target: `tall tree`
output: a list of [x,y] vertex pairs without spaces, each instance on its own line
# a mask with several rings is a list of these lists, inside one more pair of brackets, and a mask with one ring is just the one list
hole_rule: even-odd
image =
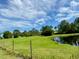
[[79,33],[79,17],[75,19],[74,23],[76,28],[78,29],[75,31]]
[[40,35],[40,33],[37,29],[33,28],[33,29],[29,31],[29,32],[31,36],[35,36]]
[[3,33],[3,37],[6,38],[12,38],[12,33],[10,31],[6,31]]
[[58,26],[58,33],[68,33],[69,29],[70,29],[70,25],[69,22],[68,22],[65,20],[61,21],[61,22]]
[[14,30],[13,33],[14,38],[16,38],[20,36],[21,34],[22,33],[18,30]]
[[27,33],[27,31],[25,31],[21,33],[21,36],[24,37],[28,36]]
[[71,23],[70,26],[71,27],[67,29],[69,29],[68,32],[69,33],[76,33],[77,32],[77,28],[75,24],[73,23]]
[[52,27],[53,28],[52,26],[43,26],[41,30],[41,35],[48,36],[52,35],[53,31]]

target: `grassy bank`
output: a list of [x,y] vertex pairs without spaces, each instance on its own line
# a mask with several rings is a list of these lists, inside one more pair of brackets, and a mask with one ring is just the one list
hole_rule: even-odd
[[19,59],[21,58],[11,55],[10,55],[4,51],[0,49],[0,59]]
[[66,34],[62,35],[55,35],[46,37],[42,36],[36,36],[28,37],[16,38],[15,40],[14,38],[10,39],[0,40],[0,46],[1,46],[5,48],[7,48],[7,49],[12,51],[13,45],[12,47],[13,43],[12,43],[14,39],[14,49],[14,50],[16,53],[20,53],[27,56],[30,56],[30,40],[32,40],[32,44],[33,52],[32,50],[33,54],[33,58],[40,59],[45,59],[43,58],[48,59],[49,58],[50,59],[54,59],[52,58],[57,59],[70,59],[70,56],[75,55],[73,56],[77,56],[76,59],[78,57],[79,58],[77,55],[78,53],[79,55],[78,47],[73,46],[65,44],[59,44],[51,40],[53,37],[58,36],[68,36],[73,34],[65,35]]
[[79,35],[79,33],[73,33],[69,34],[56,34],[52,35],[52,37],[63,36],[63,37],[68,36],[74,36]]

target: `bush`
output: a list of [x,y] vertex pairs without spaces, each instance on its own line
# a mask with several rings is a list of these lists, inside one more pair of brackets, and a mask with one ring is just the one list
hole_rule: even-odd
[[14,30],[13,33],[14,38],[18,38],[21,34],[22,33],[18,30]]
[[40,32],[36,29],[34,28],[27,33],[30,34],[30,36],[36,36],[40,35]]
[[50,26],[46,26],[42,27],[41,31],[41,35],[48,36],[52,35],[53,31],[52,28],[54,27]]
[[3,33],[3,37],[6,38],[12,38],[12,33],[8,31],[6,31]]

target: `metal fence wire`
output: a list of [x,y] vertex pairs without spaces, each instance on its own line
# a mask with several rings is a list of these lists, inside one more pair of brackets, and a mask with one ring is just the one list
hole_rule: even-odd
[[[74,53],[70,55],[67,57],[62,55],[61,56],[52,55],[53,53],[51,55],[48,55],[48,56],[47,55],[41,56],[41,55],[37,55],[37,54],[34,55],[34,52],[33,52],[33,45],[32,45],[32,40],[29,41],[29,50],[28,50],[29,52],[28,53],[29,53],[29,55],[26,55],[27,54],[19,53],[19,52],[16,52],[16,49],[15,46],[16,46],[15,41],[13,40],[11,42],[9,42],[9,44],[7,44],[8,42],[6,43],[6,41],[4,41],[4,42],[0,43],[0,49],[1,49],[7,52],[7,53],[9,53],[10,55],[15,55],[16,57],[21,57],[22,59],[79,59],[79,51],[75,52],[75,54]],[[8,48],[7,47],[10,45],[10,47]],[[20,50],[19,50],[21,52]],[[73,50],[72,51],[73,51]],[[41,51],[40,51],[41,52]],[[56,52],[57,53],[57,52]],[[52,56],[51,55],[52,55]]]

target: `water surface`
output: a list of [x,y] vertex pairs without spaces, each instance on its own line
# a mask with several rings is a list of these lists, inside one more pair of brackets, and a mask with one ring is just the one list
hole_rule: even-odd
[[73,36],[61,37],[55,37],[53,40],[56,42],[63,44],[68,44],[76,46],[79,46],[79,35],[75,35],[77,36]]

